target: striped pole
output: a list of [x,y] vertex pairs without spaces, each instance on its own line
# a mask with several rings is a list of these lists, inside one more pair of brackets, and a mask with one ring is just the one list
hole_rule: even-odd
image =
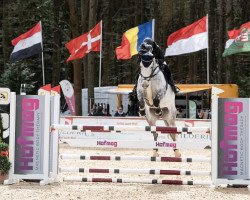
[[145,179],[127,178],[101,178],[83,177],[63,177],[64,182],[65,181],[69,181],[88,182],[102,182],[125,183],[135,183],[154,184],[158,184],[177,185],[211,185],[211,181],[192,180],[175,180],[157,179]]
[[60,155],[61,159],[65,159],[84,160],[103,160],[122,161],[126,160],[126,161],[130,160],[131,161],[143,161],[162,162],[206,162],[210,163],[211,162],[211,158],[210,157],[206,157],[188,158],[184,157],[180,158],[174,157],[159,157],[141,156],[117,156],[99,155],[87,155],[69,154],[62,154]]
[[183,132],[191,133],[194,132],[201,132],[210,133],[210,128],[206,127],[174,127],[154,126],[121,126],[123,125],[111,126],[106,125],[104,126],[93,126],[75,125],[74,125],[53,124],[51,127],[52,130],[67,130],[84,131],[88,130],[94,132],[101,132],[120,131],[139,131],[156,132],[160,132],[164,134],[174,133],[179,134]]
[[75,173],[73,172],[80,173],[98,173],[117,174],[144,174],[163,175],[193,175],[206,176],[210,176],[211,174],[211,172],[207,171],[196,171],[182,170],[162,169],[136,169],[124,168],[116,169],[112,168],[108,169],[100,168],[89,168],[69,167],[60,167],[59,170],[61,172],[70,172]]

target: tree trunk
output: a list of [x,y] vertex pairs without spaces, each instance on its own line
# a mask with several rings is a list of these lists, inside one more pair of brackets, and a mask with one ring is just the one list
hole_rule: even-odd
[[[87,21],[88,17],[89,13],[88,14],[89,8],[89,1],[87,0],[81,0],[81,28],[83,32],[84,33],[89,31],[88,28],[88,19]],[[88,61],[86,56],[83,60],[83,88],[89,87],[88,86]]]
[[[233,22],[233,15],[231,13],[233,12],[232,5],[232,1],[234,0],[228,0],[226,6],[226,13],[225,13],[228,18],[225,18],[226,22],[226,30],[231,30],[235,27],[232,26]],[[230,83],[231,80],[231,76],[230,69],[232,65],[231,62],[232,64],[232,59],[235,59],[233,58],[226,57],[225,60],[226,60],[225,73],[225,83]],[[225,31],[226,36],[227,35],[227,31]]]
[[216,21],[215,16],[216,15],[215,10],[216,4],[215,0],[210,0],[209,3],[209,13],[208,13],[210,17],[209,18],[209,30],[212,30],[208,32],[209,36],[209,64],[210,70],[209,68],[210,76],[210,83],[217,83],[216,79],[213,77],[216,77],[217,70],[216,65],[217,65],[216,58],[216,45],[217,47],[216,40],[215,42],[216,36],[215,31],[211,31],[214,30],[216,30],[216,26],[215,25]]
[[222,56],[224,49],[224,42],[225,44],[224,38],[225,34],[223,30],[224,30],[224,16],[223,18],[224,12],[223,14],[224,8],[224,0],[217,0],[218,14],[218,45],[217,68],[217,81],[218,83],[222,83],[222,67],[223,63]]
[[102,73],[101,82],[103,86],[105,86],[109,85],[110,66],[112,61],[112,56],[113,56],[111,52],[113,51],[111,42],[110,42],[112,39],[111,31],[112,33],[112,17],[114,13],[115,9],[114,8],[114,4],[112,0],[108,0],[110,1],[105,1],[105,5],[103,5],[103,6],[105,10],[103,14],[103,25],[102,44],[103,44],[102,49],[102,53],[103,57],[102,62]]
[[52,58],[53,62],[52,77],[52,86],[57,86],[60,80],[60,71],[61,53],[60,54],[61,47],[61,36],[59,24],[59,16],[60,0],[53,0],[53,5],[54,21],[53,42],[53,54]]
[[[9,47],[10,41],[9,20],[9,0],[7,0],[3,2],[3,8],[2,6],[3,11],[2,26],[2,41],[3,59],[3,64],[4,68],[6,68],[6,64],[7,62],[8,64],[11,51]],[[1,71],[3,70],[5,69],[1,69]]]
[[[75,60],[74,62],[73,60],[74,74],[74,87],[76,103],[76,115],[81,115],[82,111],[82,102],[81,93],[82,95],[81,89],[82,91],[82,67],[81,60]],[[73,0],[68,0],[69,9],[70,13],[70,22],[72,33],[73,38],[75,38],[79,36],[79,29],[77,25],[78,23],[77,11],[75,1]]]

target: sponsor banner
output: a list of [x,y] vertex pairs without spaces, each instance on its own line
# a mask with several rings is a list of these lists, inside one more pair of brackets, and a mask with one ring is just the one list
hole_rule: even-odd
[[196,119],[197,111],[197,106],[195,101],[191,100],[187,101],[189,102],[189,118],[192,119]]
[[27,96],[21,95],[17,96],[16,103],[16,124],[15,133],[16,131],[15,138],[15,163],[13,163],[14,167],[14,174],[42,174],[43,170],[43,158],[44,148],[43,150],[44,142],[43,134],[44,132],[44,116],[45,100],[45,96],[41,96],[29,95]]
[[160,140],[156,141],[150,140],[134,140],[136,139],[130,140],[119,140],[115,139],[111,138],[113,139],[67,139],[66,141],[70,146],[74,147],[78,147],[99,148],[124,148],[141,149],[139,148],[146,149],[151,149],[156,148],[170,150],[177,148],[183,149],[200,149],[202,145],[193,145],[193,142],[188,142],[180,143],[179,141],[175,142],[174,143],[171,139],[165,140]]
[[75,100],[74,90],[72,84],[67,80],[62,80],[61,82],[60,80],[60,85],[62,89],[65,99],[70,111],[71,115],[75,116],[76,115]]
[[250,164],[250,150],[249,146],[250,140],[250,130],[249,126],[250,118],[249,120],[250,106],[250,99],[244,98],[234,98],[232,99],[225,98],[219,99],[218,112],[218,174],[218,178],[223,178],[232,180],[239,179],[249,179],[250,177],[249,162]]
[[[154,137],[153,134],[142,132],[136,131],[138,132],[128,132],[130,131],[122,132],[101,133],[99,132],[85,132],[71,131],[69,132],[60,132],[59,134],[62,141],[67,143],[75,147],[88,147],[89,143],[87,142],[86,144],[86,141],[93,140],[118,140],[122,142],[125,141],[133,141],[143,143],[147,143],[147,141],[154,141]],[[184,133],[180,135],[179,135],[177,140],[178,144],[182,146],[182,148],[189,149],[203,149],[209,146],[211,146],[211,136],[208,134],[188,134]],[[159,134],[157,138],[158,143],[160,140],[161,142],[172,141],[169,134]],[[87,140],[84,142],[82,141]],[[80,140],[81,142],[78,141]]]

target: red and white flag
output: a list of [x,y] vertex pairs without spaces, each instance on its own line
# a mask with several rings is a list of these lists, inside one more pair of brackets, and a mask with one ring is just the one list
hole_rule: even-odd
[[38,95],[41,95],[50,94],[51,88],[51,84],[49,84],[42,86],[38,91]]
[[72,40],[66,44],[66,47],[70,53],[71,54],[67,60],[68,63],[69,61],[79,59],[83,57],[88,53],[91,51],[100,51],[100,46],[102,37],[101,32],[102,31],[101,20],[93,29],[86,33]]
[[21,59],[30,57],[30,56],[41,53],[43,51],[42,42],[42,36],[41,25],[41,21],[37,23],[36,26],[31,29],[27,32],[12,40],[12,44],[14,47],[10,57],[11,62],[15,62]]
[[52,90],[50,91],[51,93],[51,95],[59,94],[60,96],[60,88],[61,88],[59,84],[58,86],[56,86],[50,89]]
[[198,51],[204,49],[208,48],[208,40],[207,21],[207,17],[203,17],[203,18],[186,27],[183,28],[171,34],[167,39],[167,45],[168,47],[165,52],[165,56],[170,56],[184,54]]
[[51,85],[52,84],[48,84],[43,86],[38,90],[38,95],[42,95],[49,94],[53,96],[55,96],[57,94],[61,95],[60,94],[60,85],[56,86],[52,88]]

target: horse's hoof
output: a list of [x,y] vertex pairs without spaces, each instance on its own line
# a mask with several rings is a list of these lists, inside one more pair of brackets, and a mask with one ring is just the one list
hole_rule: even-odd
[[153,152],[152,157],[159,157],[159,153],[155,152]]
[[174,153],[175,153],[175,157],[180,158],[181,156],[181,154],[179,150],[175,150]]
[[139,112],[140,117],[141,116],[146,116],[145,109],[141,110]]

